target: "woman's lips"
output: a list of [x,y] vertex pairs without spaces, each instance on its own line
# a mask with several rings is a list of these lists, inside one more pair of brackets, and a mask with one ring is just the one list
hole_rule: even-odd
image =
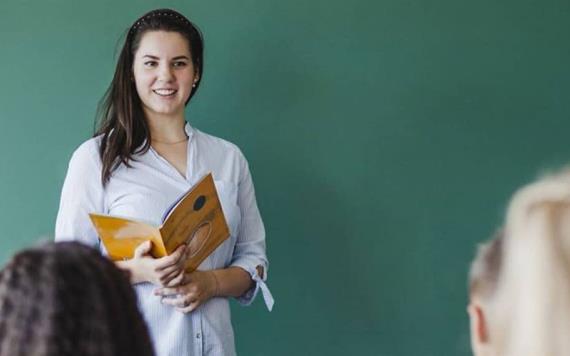
[[173,89],[157,89],[153,90],[153,92],[158,95],[163,97],[167,97],[172,96],[177,93],[177,90]]

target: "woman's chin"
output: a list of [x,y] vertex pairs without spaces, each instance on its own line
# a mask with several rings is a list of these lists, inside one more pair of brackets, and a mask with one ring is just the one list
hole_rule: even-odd
[[155,114],[168,116],[169,115],[176,115],[184,111],[184,106],[176,105],[154,105],[150,106],[146,106],[147,111]]

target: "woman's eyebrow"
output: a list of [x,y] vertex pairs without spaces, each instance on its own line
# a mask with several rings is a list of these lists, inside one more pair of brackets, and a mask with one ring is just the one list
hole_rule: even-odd
[[[185,55],[182,55],[174,57],[173,56],[172,60],[177,60],[184,59],[189,60],[189,57]],[[148,58],[156,60],[159,60],[160,58],[156,56],[148,54],[147,54],[142,57],[143,58]]]

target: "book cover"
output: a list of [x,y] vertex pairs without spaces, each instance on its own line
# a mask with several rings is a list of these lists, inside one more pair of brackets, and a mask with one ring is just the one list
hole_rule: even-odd
[[146,223],[119,217],[97,214],[89,214],[92,222],[111,259],[116,260],[131,259],[134,255],[134,251],[139,244],[148,240],[152,241],[151,255],[157,258],[165,256],[171,253],[182,244],[187,244],[188,251],[186,265],[186,271],[191,272],[224,241],[229,237],[230,232],[218,196],[211,172],[205,176],[166,211],[163,219],[163,223],[159,228]]

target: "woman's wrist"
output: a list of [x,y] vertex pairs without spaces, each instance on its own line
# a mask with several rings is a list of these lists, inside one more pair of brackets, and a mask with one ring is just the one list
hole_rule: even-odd
[[252,279],[248,272],[240,267],[234,267],[229,267],[208,271],[211,287],[210,289],[215,297],[239,297],[253,286],[255,282]]
[[213,284],[212,291],[211,293],[212,297],[218,297],[220,292],[219,280],[216,274],[216,270],[212,270],[208,272],[211,276],[213,280]]
[[136,268],[136,265],[134,259],[128,259],[130,260],[117,261],[115,262],[117,266],[121,269],[125,271],[129,274],[130,281],[133,285],[138,283],[147,282],[143,274],[140,273],[139,268]]

